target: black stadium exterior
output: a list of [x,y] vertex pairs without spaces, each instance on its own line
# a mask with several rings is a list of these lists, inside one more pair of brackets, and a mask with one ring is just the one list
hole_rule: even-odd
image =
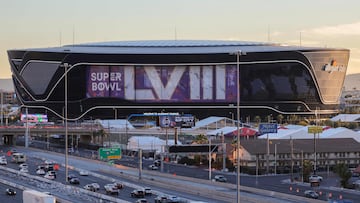
[[63,119],[65,100],[65,78],[67,78],[68,119],[73,120],[93,118],[114,118],[114,114],[119,117],[133,113],[156,112],[177,112],[181,114],[192,114],[200,118],[211,115],[228,116],[232,113],[236,115],[237,101],[237,82],[240,78],[240,102],[241,116],[271,115],[313,115],[317,112],[324,115],[337,114],[339,106],[339,99],[344,81],[349,58],[349,50],[343,49],[288,46],[272,43],[263,43],[232,41],[177,40],[156,40],[152,41],[127,41],[79,44],[50,48],[25,49],[8,51],[17,96],[23,107],[28,107],[29,112],[46,113]]

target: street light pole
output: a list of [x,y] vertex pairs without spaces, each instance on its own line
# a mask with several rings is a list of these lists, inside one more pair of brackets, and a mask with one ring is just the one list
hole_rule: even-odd
[[237,173],[236,171],[237,177],[237,203],[240,203],[240,56],[242,55],[246,55],[246,53],[241,51],[242,50],[238,50],[237,52],[236,50],[236,60],[237,72],[236,70],[237,78],[236,76],[237,82],[237,148],[236,152],[237,156]]
[[2,89],[0,90],[1,96],[1,116],[0,114],[1,118],[0,116],[1,124],[2,127],[3,125],[3,114],[4,116],[3,109],[3,103],[4,99],[3,101],[4,93]]
[[274,147],[275,145],[275,152],[274,150],[275,154],[275,162],[274,171],[276,176],[277,172],[277,145],[280,143],[275,143]]
[[64,111],[65,129],[65,180],[66,178],[65,182],[68,183],[68,87],[67,74],[68,68],[71,66],[67,63],[65,63],[63,64],[64,70],[64,83],[65,87],[64,94],[64,99],[65,107]]

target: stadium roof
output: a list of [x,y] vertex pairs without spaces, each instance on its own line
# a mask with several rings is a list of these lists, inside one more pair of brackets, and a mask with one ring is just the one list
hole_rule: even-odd
[[319,50],[329,50],[329,48],[320,48],[308,47],[290,46],[282,45],[277,43],[255,42],[221,40],[143,40],[139,41],[120,41],[88,43],[76,44],[50,48],[41,48],[23,49],[29,51],[52,52],[79,53],[90,53],[113,54],[204,54],[235,53],[240,50],[243,52],[262,52],[285,51],[296,51]]

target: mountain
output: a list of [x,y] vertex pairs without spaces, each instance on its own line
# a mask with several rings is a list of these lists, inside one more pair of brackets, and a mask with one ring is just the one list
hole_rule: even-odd
[[344,89],[345,91],[354,90],[360,90],[360,73],[356,73],[358,74],[352,74],[346,75],[344,83]]
[[12,92],[14,91],[14,87],[12,79],[0,79],[0,90],[2,90]]

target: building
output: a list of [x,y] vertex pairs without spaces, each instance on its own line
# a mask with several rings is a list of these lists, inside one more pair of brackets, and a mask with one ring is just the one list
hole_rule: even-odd
[[[58,118],[64,118],[65,99],[68,105],[68,119],[75,120],[86,118],[119,118],[133,113],[156,112],[178,112],[182,114],[192,114],[199,118],[204,118],[211,115],[223,116],[236,115],[237,109],[237,91],[240,92],[240,100],[241,116],[256,115],[315,115],[315,112],[328,115],[338,113],[339,101],[349,59],[349,50],[329,48],[288,46],[272,43],[263,43],[232,41],[178,40],[160,40],[158,41],[125,41],[81,44],[50,48],[41,48],[14,50],[8,51],[14,84],[17,95],[22,105],[36,112],[42,111]],[[65,88],[67,93],[65,98]]]
[[[290,140],[280,139],[269,141],[269,164],[270,172],[273,172],[276,164],[278,173],[290,172],[292,165],[295,173],[300,171],[302,160],[310,160],[313,164],[315,159],[314,143],[314,139],[294,139]],[[351,138],[325,138],[316,140],[316,166],[319,171],[325,171],[331,169],[336,165],[342,163],[346,164],[350,168],[356,168],[360,163],[360,143]],[[260,139],[256,140],[241,140],[241,166],[245,167],[254,172],[257,166],[260,173],[265,173],[267,166],[267,139]]]

